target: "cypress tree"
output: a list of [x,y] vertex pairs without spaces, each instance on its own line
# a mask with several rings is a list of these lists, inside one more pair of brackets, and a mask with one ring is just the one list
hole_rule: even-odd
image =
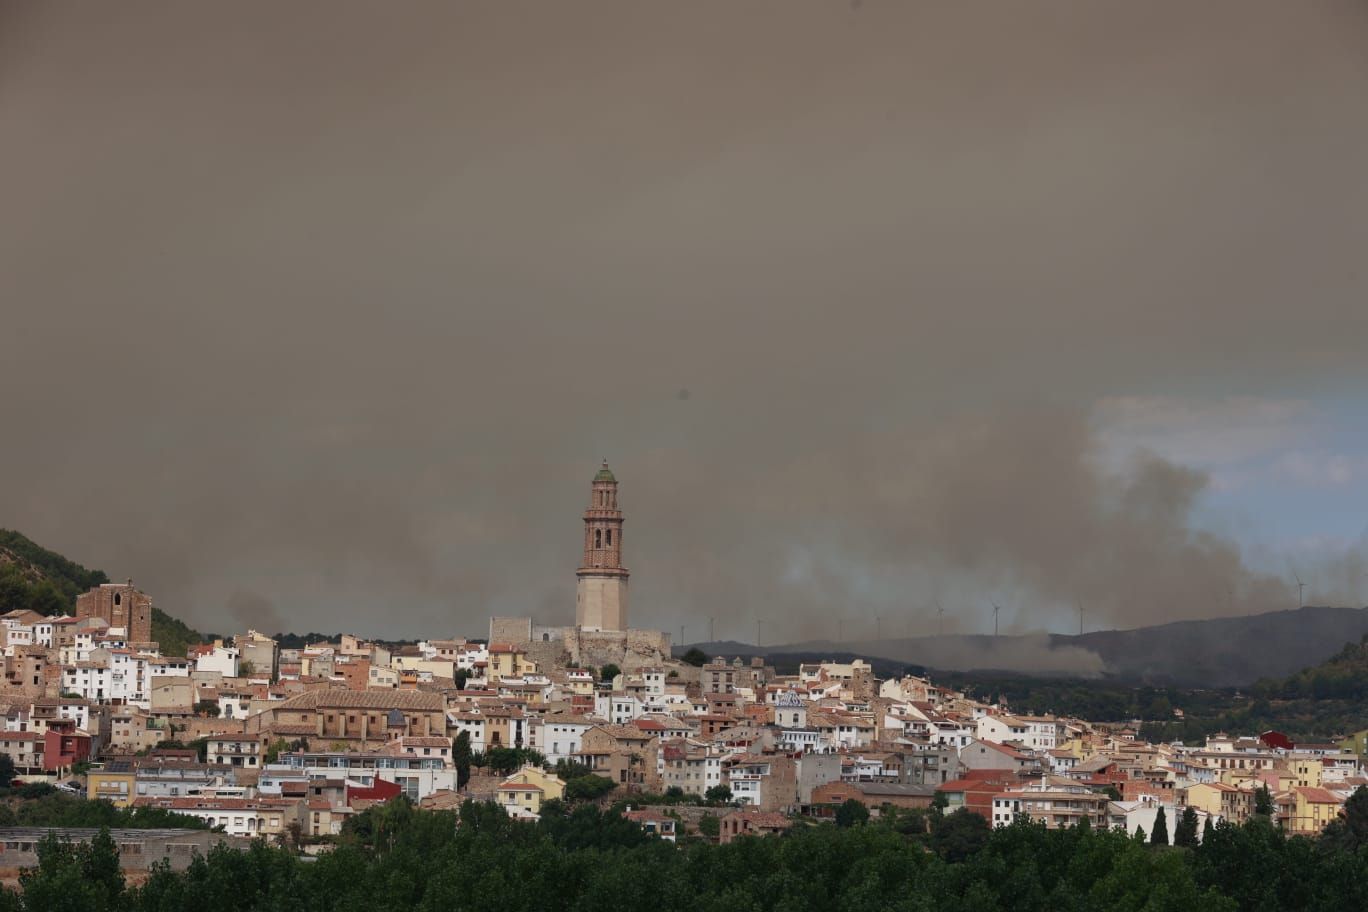
[[1173,842],[1174,846],[1194,847],[1197,843],[1198,819],[1196,811],[1192,807],[1188,807],[1183,810],[1175,829]]
[[1165,810],[1164,809],[1161,805],[1158,809],[1150,836],[1150,843],[1153,845],[1168,845],[1169,841]]
[[470,779],[471,758],[470,734],[466,731],[462,731],[456,737],[453,748],[453,762],[457,772],[457,781],[458,789],[464,788]]

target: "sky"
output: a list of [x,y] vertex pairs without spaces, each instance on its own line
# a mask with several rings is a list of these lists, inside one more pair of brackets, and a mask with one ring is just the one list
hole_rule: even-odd
[[936,631],[988,632],[995,601],[1007,632],[1088,629],[1295,608],[1300,575],[1308,604],[1368,602],[1368,365],[1368,53],[1368,6],[1348,0],[929,2],[292,2],[0,3],[0,524],[149,591],[157,605],[207,630],[312,630],[395,636],[478,635],[492,613],[569,624],[589,481],[605,457],[620,478],[633,623],[679,633],[765,641]]

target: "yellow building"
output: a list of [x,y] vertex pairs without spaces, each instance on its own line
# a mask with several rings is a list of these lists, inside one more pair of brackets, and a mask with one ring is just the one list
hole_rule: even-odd
[[1289,771],[1295,778],[1297,787],[1320,788],[1322,784],[1323,763],[1319,757],[1293,757],[1289,762],[1288,767]]
[[488,662],[486,670],[487,681],[491,686],[504,677],[520,677],[524,675],[537,673],[537,664],[528,658],[525,651],[519,647],[508,643],[490,643],[488,651]]
[[125,763],[112,763],[104,770],[90,770],[87,775],[87,797],[92,800],[106,800],[118,807],[129,807],[135,796],[135,772]]
[[1339,815],[1343,804],[1337,796],[1323,788],[1301,787],[1295,789],[1296,801],[1294,817],[1287,822],[1287,831],[1292,834],[1311,835],[1318,834]]
[[497,789],[497,801],[511,817],[526,819],[538,818],[543,801],[563,798],[565,785],[558,777],[535,766],[526,766],[507,778]]
[[1340,747],[1349,752],[1361,755],[1368,754],[1368,728],[1355,733],[1339,743]]
[[1182,803],[1214,817],[1240,823],[1247,819],[1252,812],[1254,791],[1253,787],[1241,788],[1225,783],[1199,783],[1187,787],[1180,797]]

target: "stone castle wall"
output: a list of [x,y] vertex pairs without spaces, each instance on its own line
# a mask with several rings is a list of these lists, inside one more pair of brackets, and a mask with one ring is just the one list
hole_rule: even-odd
[[571,627],[554,627],[534,625],[530,618],[490,618],[490,641],[517,645],[526,649],[528,656],[545,670],[570,665],[592,665],[596,667],[612,662],[627,672],[643,666],[659,666],[671,658],[671,636],[663,631],[635,628],[624,631],[594,631]]
[[530,642],[532,638],[532,620],[528,617],[490,617],[489,643],[504,643],[521,644]]
[[632,628],[626,631],[589,631],[570,628],[566,632],[567,648],[578,664],[600,666],[611,662],[626,671],[632,671],[639,667],[660,665],[670,658],[670,636],[662,631]]

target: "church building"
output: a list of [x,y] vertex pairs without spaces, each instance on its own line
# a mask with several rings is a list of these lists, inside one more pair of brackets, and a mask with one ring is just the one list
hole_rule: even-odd
[[662,631],[630,628],[628,617],[628,585],[630,572],[623,564],[623,514],[618,503],[618,481],[605,460],[591,482],[589,507],[583,512],[583,559],[576,573],[575,623],[573,627],[537,626],[531,617],[494,617],[490,619],[490,642],[526,645],[529,654],[538,664],[549,667],[568,663],[601,665],[612,661],[625,669],[667,661],[671,656],[670,637]]

